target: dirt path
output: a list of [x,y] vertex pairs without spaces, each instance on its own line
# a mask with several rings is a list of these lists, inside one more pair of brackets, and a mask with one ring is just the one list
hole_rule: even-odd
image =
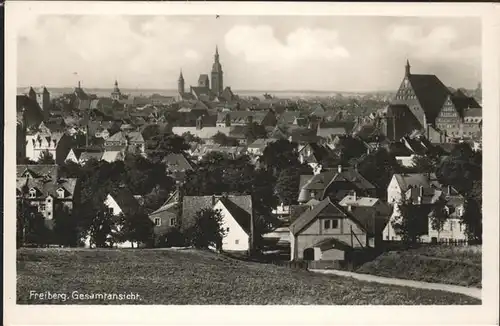
[[453,285],[436,283],[432,283],[417,281],[393,278],[382,277],[373,275],[356,273],[337,270],[322,270],[312,269],[308,271],[317,273],[338,275],[339,276],[351,277],[359,280],[378,283],[411,287],[416,288],[435,290],[439,290],[449,292],[462,294],[479,299],[481,299],[481,289],[477,288],[465,287]]

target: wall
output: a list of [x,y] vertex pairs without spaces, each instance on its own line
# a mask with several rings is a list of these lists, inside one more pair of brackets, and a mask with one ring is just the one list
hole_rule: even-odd
[[393,177],[390,182],[387,189],[388,199],[387,197],[387,202],[391,205],[398,202],[402,199],[401,189],[394,176]]
[[249,236],[237,222],[222,203],[223,202],[218,201],[214,207],[214,210],[220,210],[221,214],[223,218],[222,226],[225,231],[228,227],[230,232],[226,232],[224,239],[223,237],[222,249],[226,251],[247,251],[249,248]]
[[345,258],[345,252],[341,250],[333,248],[332,249],[326,250],[322,252],[321,260],[344,260]]
[[428,234],[421,237],[422,242],[431,243],[434,236],[439,242],[439,239],[444,240],[442,239],[461,240],[467,240],[467,237],[465,233],[465,225],[461,225],[460,222],[461,220],[457,218],[453,218],[446,221],[443,226],[443,230],[439,232],[433,229],[431,219],[429,219],[429,230]]

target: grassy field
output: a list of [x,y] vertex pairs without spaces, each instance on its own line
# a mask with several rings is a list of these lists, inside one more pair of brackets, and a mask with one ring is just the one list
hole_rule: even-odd
[[383,254],[373,261],[366,263],[356,270],[356,272],[388,277],[416,280],[421,281],[451,284],[464,286],[481,287],[482,274],[481,261],[481,247],[429,246],[416,249],[412,249],[404,251],[393,251]]
[[[323,275],[264,264],[245,262],[207,252],[185,250],[181,251],[165,250],[86,250],[52,249],[22,249],[17,251],[17,302],[21,304],[31,303],[72,304],[268,304],[336,304],[340,305],[387,304],[480,304],[479,300],[455,294],[437,291],[423,290],[361,282],[354,279]],[[78,300],[72,298],[72,291],[79,291],[79,295],[95,293],[138,293],[141,300]],[[30,296],[30,291],[68,294],[67,301],[57,300],[37,300]]]

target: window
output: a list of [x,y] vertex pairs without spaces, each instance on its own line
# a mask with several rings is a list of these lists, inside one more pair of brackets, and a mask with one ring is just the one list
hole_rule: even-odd
[[46,205],[42,203],[40,203],[39,206],[39,212],[45,212],[46,208]]
[[107,207],[107,213],[113,215],[114,215],[114,209],[111,207]]
[[454,223],[453,221],[450,221],[450,231],[453,231],[453,227]]
[[332,228],[334,229],[338,228],[339,224],[339,221],[337,219],[333,219],[335,220],[332,220]]
[[34,189],[30,189],[29,192],[29,198],[36,198],[36,190]]
[[49,198],[51,197],[47,198],[47,203],[50,203],[51,202],[51,198]]
[[60,188],[57,190],[58,197],[60,198],[64,198],[64,189]]
[[330,227],[330,220],[325,220],[324,223],[324,228],[326,229],[330,229],[331,225]]
[[51,216],[51,212],[47,212],[47,216],[50,217]]
[[176,221],[176,219],[175,218],[171,218],[170,221],[170,226],[174,226]]
[[239,240],[237,240],[239,239],[235,240],[235,244],[239,244]]
[[161,219],[157,217],[157,218],[154,219],[154,222],[155,226],[160,226],[161,224]]
[[228,226],[226,229],[226,232],[229,232],[230,230],[230,228]]

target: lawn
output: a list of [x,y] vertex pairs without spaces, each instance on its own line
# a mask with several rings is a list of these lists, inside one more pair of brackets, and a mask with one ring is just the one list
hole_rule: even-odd
[[[31,303],[88,304],[299,304],[335,304],[339,305],[396,304],[481,304],[479,300],[460,295],[444,292],[383,285],[358,281],[350,278],[315,274],[302,270],[296,270],[265,264],[246,262],[208,252],[189,250],[149,250],[131,249],[127,250],[51,249],[20,249],[17,253],[17,302],[21,304]],[[72,291],[79,291],[80,295],[96,293],[138,293],[141,300],[77,300],[72,298]],[[68,294],[67,301],[57,300],[36,300],[30,297],[30,291]]]
[[357,269],[356,272],[382,276],[430,282],[451,284],[464,286],[481,287],[482,274],[481,261],[481,247],[426,246],[420,248],[401,251],[393,251],[385,253],[370,262],[366,263]]

